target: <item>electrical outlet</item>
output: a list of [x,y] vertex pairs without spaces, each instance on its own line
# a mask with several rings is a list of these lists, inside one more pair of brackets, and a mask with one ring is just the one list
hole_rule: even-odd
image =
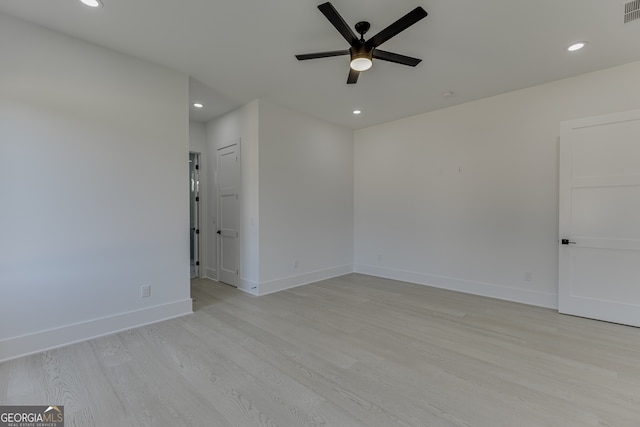
[[149,285],[143,285],[145,286],[141,286],[141,297],[145,298],[146,297],[150,297],[151,295],[151,286]]

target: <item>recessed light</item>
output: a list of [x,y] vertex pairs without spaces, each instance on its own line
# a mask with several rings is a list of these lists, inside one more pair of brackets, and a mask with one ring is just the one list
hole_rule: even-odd
[[203,108],[204,106],[204,104],[196,102],[192,104],[194,106],[192,107],[199,108]]
[[354,110],[353,113],[355,115],[359,115],[363,112],[360,110]]
[[578,51],[584,48],[587,44],[587,42],[585,41],[580,41],[582,42],[578,42],[574,43],[567,47],[567,51],[572,52]]
[[95,8],[103,7],[103,4],[101,0],[81,0],[81,2],[87,6]]

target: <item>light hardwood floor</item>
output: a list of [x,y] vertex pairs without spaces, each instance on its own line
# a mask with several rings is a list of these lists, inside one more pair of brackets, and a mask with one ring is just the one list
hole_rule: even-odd
[[195,314],[0,364],[0,404],[65,405],[68,426],[339,426],[422,426],[534,427],[640,426],[640,329],[561,315],[551,310],[355,274],[353,274],[258,298],[212,281],[199,280],[192,282]]

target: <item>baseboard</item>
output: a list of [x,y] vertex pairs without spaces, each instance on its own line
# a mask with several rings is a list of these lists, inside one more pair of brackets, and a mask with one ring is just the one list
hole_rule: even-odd
[[273,280],[260,283],[258,289],[258,295],[262,296],[272,293],[288,289],[331,278],[348,274],[353,272],[353,265],[347,265],[320,270],[301,274],[280,279]]
[[192,300],[189,298],[184,300],[125,313],[52,329],[26,335],[0,340],[0,362],[60,347],[149,324],[185,315],[192,313]]
[[[251,295],[258,296],[257,290],[258,288],[258,284],[254,282],[241,278],[239,280],[239,284],[236,288],[246,293]],[[204,278],[214,281],[218,283],[222,283],[224,282],[219,282],[217,278],[208,276]],[[233,285],[227,285],[229,286],[236,287]],[[215,271],[214,269],[210,271]]]
[[358,273],[417,284],[467,293],[477,295],[542,307],[556,309],[558,308],[558,295],[556,294],[507,287],[495,284],[427,274],[368,265],[356,264],[354,270]]
[[258,291],[259,287],[258,283],[241,278],[239,284],[238,289],[251,295],[257,296],[259,295]]

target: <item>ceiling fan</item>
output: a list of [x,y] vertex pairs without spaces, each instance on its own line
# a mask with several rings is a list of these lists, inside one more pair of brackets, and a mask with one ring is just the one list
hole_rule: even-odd
[[350,49],[295,55],[298,60],[305,60],[346,55],[350,55],[350,70],[346,84],[356,84],[360,73],[371,68],[373,58],[415,67],[422,59],[415,58],[377,49],[380,45],[417,22],[427,16],[427,12],[421,7],[416,8],[369,39],[365,41],[364,35],[370,28],[370,22],[362,21],[355,24],[355,29],[360,35],[359,39],[329,1],[318,6],[318,8],[347,41],[351,45]]

